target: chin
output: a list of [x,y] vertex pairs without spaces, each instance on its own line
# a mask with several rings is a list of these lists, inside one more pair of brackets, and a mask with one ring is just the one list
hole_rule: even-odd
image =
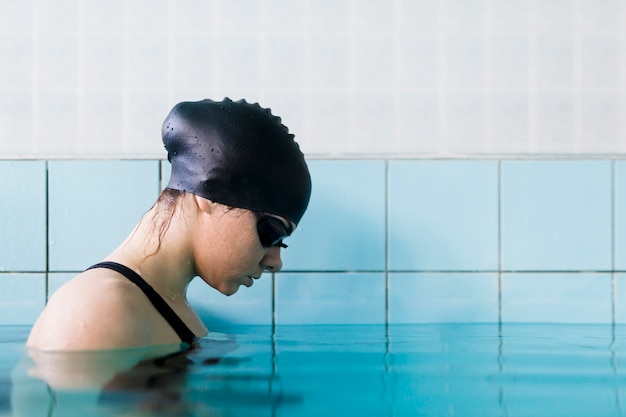
[[219,291],[223,294],[227,296],[230,296],[234,294],[239,290],[239,286],[237,286],[233,288],[228,288],[223,291]]

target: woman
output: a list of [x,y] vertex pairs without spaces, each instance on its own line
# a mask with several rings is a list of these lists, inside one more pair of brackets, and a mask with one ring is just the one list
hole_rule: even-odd
[[206,335],[208,330],[186,300],[186,289],[193,277],[198,276],[209,285],[226,295],[234,294],[241,285],[249,287],[266,271],[279,271],[282,266],[280,254],[283,239],[290,235],[307,209],[311,188],[310,176],[303,156],[297,144],[280,119],[258,105],[226,99],[220,102],[209,100],[180,103],[173,108],[162,126],[163,141],[173,168],[170,182],[155,204],[146,214],[128,238],[102,262],[85,271],[56,291],[32,329],[26,345],[31,348],[60,351],[91,350],[189,344],[197,337]]

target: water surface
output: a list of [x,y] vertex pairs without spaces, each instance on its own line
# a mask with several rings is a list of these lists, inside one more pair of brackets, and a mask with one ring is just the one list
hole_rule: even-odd
[[28,329],[23,327],[0,327],[0,416],[339,416],[620,416],[624,415],[625,382],[626,327],[605,325],[444,324],[437,325],[359,326],[279,326],[275,328],[260,326],[224,328],[204,339],[190,352],[147,361],[138,361],[139,350],[117,351],[94,354],[57,354],[45,357],[46,367],[29,357],[23,347]]

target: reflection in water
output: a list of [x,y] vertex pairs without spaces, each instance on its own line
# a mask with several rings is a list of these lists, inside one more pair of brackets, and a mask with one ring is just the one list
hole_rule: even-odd
[[[25,372],[14,372],[13,416],[52,415],[75,415],[78,410],[81,416],[129,415],[138,416],[169,416],[222,415],[226,411],[231,415],[249,415],[252,409],[255,415],[271,415],[278,404],[300,401],[298,397],[271,391],[276,377],[272,370],[272,361],[271,336],[246,335],[247,349],[242,349],[234,337],[213,333],[186,351],[159,355],[159,350],[170,351],[175,347],[162,347],[158,350],[136,349],[102,352],[79,353],[35,352],[19,368]],[[252,349],[250,357],[237,355]],[[158,357],[141,360],[145,355]],[[48,409],[41,409],[44,403]]]
[[[451,416],[579,415],[600,416],[623,416],[622,389],[626,385],[620,371],[625,328],[617,326],[537,325],[459,325],[363,326],[279,326],[274,329],[263,327],[232,328],[237,337],[213,334],[186,352],[171,354],[172,347],[162,347],[157,359],[141,360],[146,351],[135,350],[84,354],[46,354],[25,359],[13,370],[10,408],[5,404],[0,416],[158,416],[288,416],[311,415],[409,416],[422,415]],[[0,352],[6,352],[5,345],[0,338]],[[8,373],[2,373],[0,381],[8,381]]]

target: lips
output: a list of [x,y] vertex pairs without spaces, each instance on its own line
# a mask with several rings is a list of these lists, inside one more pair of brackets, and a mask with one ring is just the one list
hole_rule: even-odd
[[247,279],[245,284],[243,284],[247,287],[251,287],[253,284],[254,280],[258,280],[261,276],[261,274],[258,275],[260,276],[249,275],[246,277]]

